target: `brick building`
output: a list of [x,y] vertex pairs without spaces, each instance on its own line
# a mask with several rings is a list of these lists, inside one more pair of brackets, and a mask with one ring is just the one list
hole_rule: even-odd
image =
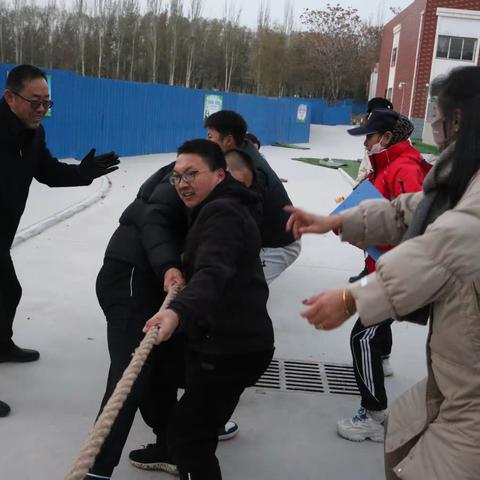
[[384,28],[379,62],[372,74],[370,96],[382,96],[390,99],[396,110],[410,117],[416,126],[414,137],[422,138],[431,144],[429,84],[438,75],[444,74],[453,68],[462,65],[479,65],[480,21],[480,0],[417,0],[392,19]]

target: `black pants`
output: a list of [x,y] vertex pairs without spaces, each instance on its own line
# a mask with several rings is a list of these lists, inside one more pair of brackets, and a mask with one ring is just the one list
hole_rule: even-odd
[[388,356],[391,352],[392,340],[392,334],[391,329],[392,319],[372,327],[364,327],[359,318],[355,324],[351,332],[350,343],[353,360],[353,364],[356,380],[361,396],[361,406],[368,410],[379,411],[387,408],[387,399],[384,382],[384,376],[382,364],[382,359]]
[[9,251],[5,252],[0,252],[0,350],[12,346],[12,327],[17,307],[20,301],[22,293],[22,289],[17,277]]
[[[118,381],[131,360],[134,351],[144,337],[142,329],[146,322],[160,307],[164,298],[162,285],[152,273],[142,271],[126,263],[106,259],[97,279],[97,296],[107,319],[107,330],[110,365],[106,389],[101,405],[100,412],[110,397]],[[110,476],[118,464],[137,410],[139,409],[145,421],[153,430],[157,437],[158,442],[166,443],[167,424],[177,400],[177,387],[183,384],[184,368],[184,357],[183,340],[181,336],[175,336],[170,340],[154,348],[122,408],[90,472],[97,475]]]
[[229,420],[245,388],[254,385],[268,366],[273,356],[273,350],[246,355],[234,355],[210,356],[186,350],[186,389],[173,414],[168,437],[169,448],[173,459],[178,467],[181,480],[221,480],[221,471],[215,453],[218,441],[217,430]]

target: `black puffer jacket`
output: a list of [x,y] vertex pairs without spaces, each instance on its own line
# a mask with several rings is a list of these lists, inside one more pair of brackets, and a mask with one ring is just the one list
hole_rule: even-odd
[[260,262],[259,253],[261,244],[260,233],[250,211],[258,200],[258,196],[228,175],[226,179],[218,185],[204,201],[191,212],[191,226],[186,239],[184,257],[184,270],[187,286],[170,304],[170,308],[178,313],[189,347],[195,350],[212,354],[247,354],[251,352],[273,349],[273,330],[271,320],[267,312],[268,289]]
[[85,180],[79,173],[78,165],[70,165],[60,162],[52,156],[46,146],[44,129],[41,125],[36,129],[29,129],[11,110],[3,98],[0,101],[0,215],[2,226],[0,233],[0,252],[8,252],[11,246],[27,201],[30,186],[33,178],[40,182],[52,187],[61,187],[85,185],[91,184],[91,180]]
[[187,210],[177,193],[175,188],[169,183],[169,177],[174,167],[174,162],[159,170],[143,183],[136,198],[125,210],[119,219],[120,225],[112,236],[106,250],[105,257],[123,261],[147,271],[153,271],[162,282],[165,271],[172,267],[181,268],[181,262],[180,258],[188,225]]
[[263,193],[263,213],[262,222],[260,227],[263,247],[277,248],[286,246],[294,242],[293,236],[290,232],[286,232],[285,229],[289,214],[283,210],[283,207],[292,203],[281,181],[275,172],[264,158],[249,140],[245,140],[241,147],[251,158],[257,171],[257,182],[262,187]]

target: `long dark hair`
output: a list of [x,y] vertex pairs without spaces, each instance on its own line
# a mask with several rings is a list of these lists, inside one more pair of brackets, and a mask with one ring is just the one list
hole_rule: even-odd
[[445,120],[448,130],[451,130],[456,112],[460,113],[460,125],[454,139],[456,143],[454,148],[452,169],[449,179],[448,186],[450,201],[452,206],[456,205],[464,193],[471,179],[480,168],[480,66],[470,66],[453,69],[447,76],[435,79],[432,84],[431,95],[438,97],[438,103]]

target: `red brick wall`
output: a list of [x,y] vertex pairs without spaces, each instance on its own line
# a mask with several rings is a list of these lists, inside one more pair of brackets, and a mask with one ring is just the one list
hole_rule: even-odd
[[480,0],[428,0],[424,20],[424,28],[422,33],[420,54],[419,54],[415,92],[412,113],[412,117],[419,118],[424,118],[425,113],[428,89],[424,86],[430,81],[432,59],[436,33],[437,21],[436,9],[440,7],[473,10],[480,10]]
[[[384,28],[382,36],[382,41],[379,64],[379,74],[377,86],[376,95],[384,97],[387,90],[393,40],[393,28],[401,23],[400,40],[397,55],[397,62],[393,92],[393,103],[396,110],[408,115],[412,90],[417,45],[420,28],[420,15],[426,6],[427,0],[417,0],[390,21]],[[403,107],[401,110],[402,102],[402,92],[398,87],[400,82],[406,82],[403,94]]]

